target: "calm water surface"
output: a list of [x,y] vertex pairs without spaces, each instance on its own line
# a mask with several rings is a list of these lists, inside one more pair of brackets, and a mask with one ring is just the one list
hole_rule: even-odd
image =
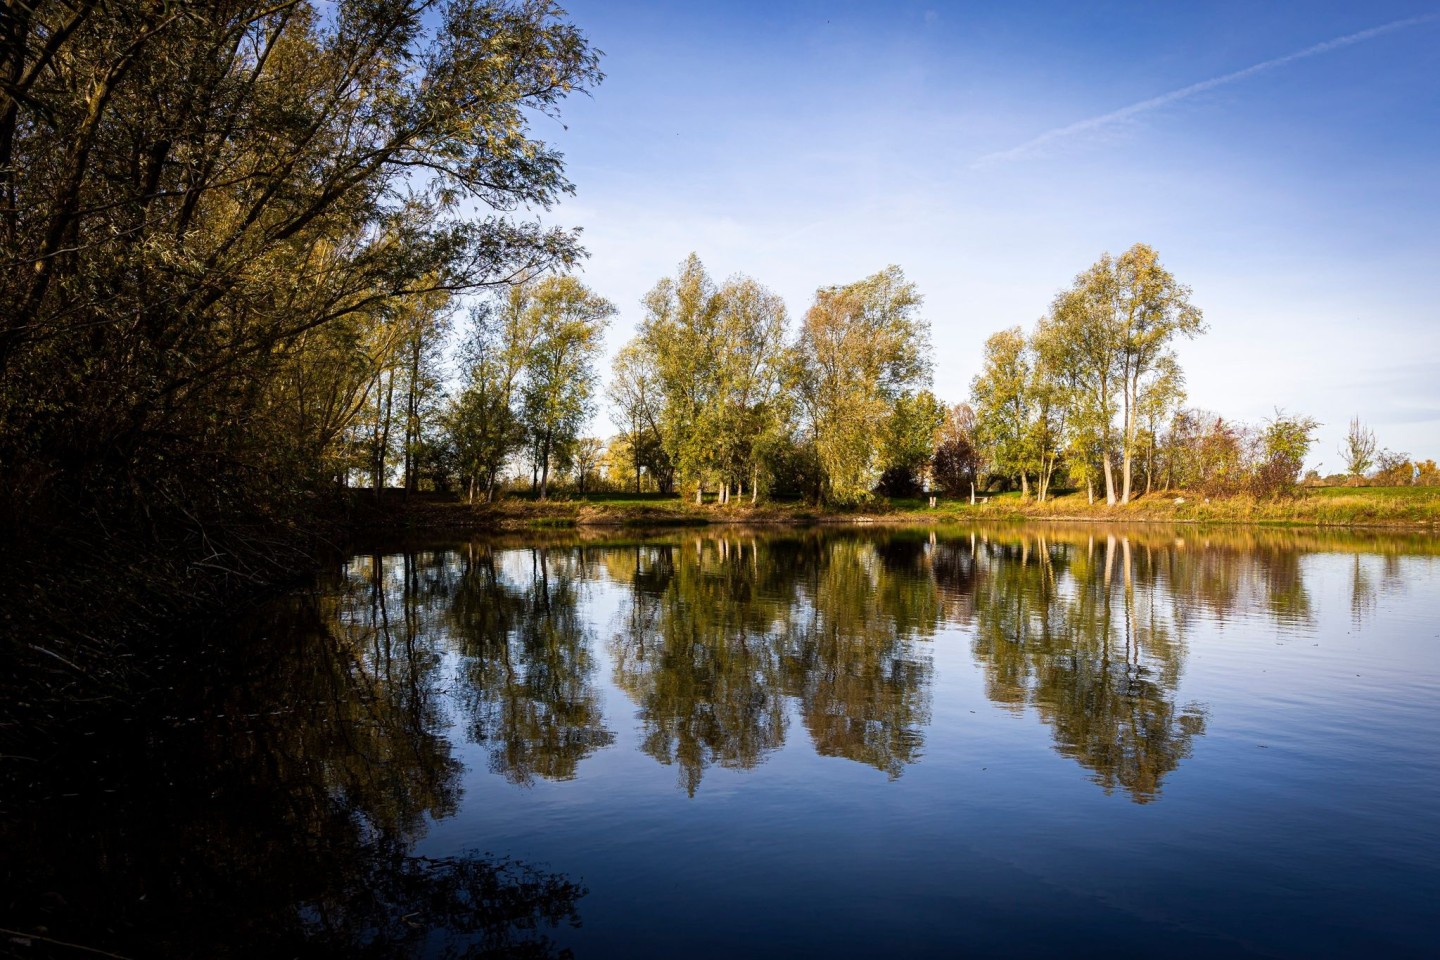
[[603,539],[488,540],[355,555],[321,585],[197,637],[190,652],[159,671],[159,691],[123,722],[77,733],[66,764],[24,836],[7,891],[16,914],[87,943],[157,954],[319,954],[628,957],[838,956],[1433,956],[1440,927],[1440,543],[1431,538],[1050,525],[896,531],[691,532]]

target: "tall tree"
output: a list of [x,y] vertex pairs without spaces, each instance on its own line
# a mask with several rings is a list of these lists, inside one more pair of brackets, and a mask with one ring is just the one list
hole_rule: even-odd
[[[1098,449],[1104,475],[1108,503],[1129,503],[1133,490],[1133,464],[1142,447],[1141,426],[1155,397],[1172,394],[1181,377],[1172,345],[1179,338],[1193,338],[1205,330],[1201,311],[1190,302],[1190,291],[1165,270],[1153,248],[1137,243],[1116,259],[1107,253],[1077,277],[1071,289],[1056,297],[1042,336],[1048,362],[1069,385],[1078,404],[1076,425]],[[1118,453],[1121,470],[1118,498],[1113,467]],[[1115,415],[1121,419],[1116,433]]]
[[404,487],[407,493],[418,490],[426,444],[425,427],[433,421],[443,396],[443,350],[450,320],[449,298],[441,293],[417,299],[404,314],[404,336],[401,348],[405,391],[404,401],[403,468]]
[[597,377],[595,366],[606,325],[616,311],[612,303],[589,290],[577,279],[569,275],[544,278],[535,284],[529,310],[533,313],[535,327],[540,331],[527,356],[523,406],[525,425],[531,441],[539,472],[538,491],[541,499],[547,499],[552,465],[558,459],[568,462],[572,446],[593,411],[593,396]]
[[[570,189],[559,152],[531,134],[531,118],[554,113],[566,95],[598,83],[597,54],[549,0],[393,0],[329,5],[221,0],[208,4],[77,4],[46,0],[7,7],[0,61],[0,377],[0,493],[6,517],[76,516],[68,500],[112,516],[138,500],[122,491],[149,490],[137,527],[165,514],[179,523],[203,523],[245,508],[264,514],[288,490],[302,492],[334,474],[333,452],[356,410],[354,382],[374,373],[343,356],[312,358],[310,351],[345,351],[365,337],[318,335],[354,320],[375,323],[405,297],[503,284],[525,269],[571,263],[581,254],[576,235],[515,216],[517,209],[546,209]],[[297,389],[306,370],[323,376]]]
[[707,480],[717,475],[718,459],[711,428],[722,394],[722,296],[694,252],[681,265],[677,278],[663,278],[642,300],[645,311],[638,341],[652,359],[663,396],[661,434],[665,449],[681,482],[694,488],[697,502],[702,500]]
[[626,344],[616,355],[612,363],[612,374],[607,390],[615,425],[621,429],[631,461],[630,466],[636,493],[640,492],[642,477],[648,471],[660,493],[669,493],[673,484],[674,469],[664,442],[660,424],[664,413],[664,397],[654,354],[640,338]]
[[469,337],[461,356],[466,370],[466,383],[448,411],[448,426],[462,478],[468,489],[470,501],[474,501],[478,486],[483,485],[486,502],[493,501],[500,475],[509,457],[524,444],[525,434],[519,411],[523,379],[535,345],[541,334],[540,315],[533,307],[534,280],[526,279],[509,287],[502,295],[476,305],[471,311]]
[[728,280],[721,289],[719,380],[718,407],[712,411],[713,435],[718,447],[722,501],[728,500],[732,483],[742,488],[748,479],[753,502],[758,496],[761,463],[780,438],[789,407],[786,378],[789,357],[785,341],[787,313],[782,299],[753,279],[741,276]]
[[971,381],[971,396],[976,416],[976,431],[993,471],[1006,477],[1018,479],[1023,495],[1029,495],[1028,477],[1037,464],[1032,427],[1034,401],[1031,392],[1033,385],[1033,360],[1023,330],[1018,326],[994,333],[986,340],[981,372]]
[[1069,411],[1067,446],[1072,478],[1086,483],[1092,503],[1095,474],[1103,474],[1107,503],[1114,504],[1117,500],[1112,466],[1116,442],[1114,428],[1118,382],[1120,375],[1114,332],[1106,311],[1108,280],[1105,257],[1101,262],[1077,278],[1073,287],[1057,296],[1035,332],[1035,347],[1053,385],[1063,392]]
[[824,496],[839,503],[854,502],[868,496],[879,477],[879,457],[885,427],[896,399],[906,392],[927,387],[930,379],[929,328],[918,312],[923,299],[897,266],[891,266],[870,277],[846,286],[819,289],[804,320],[797,348],[799,397],[824,475]]
[[1138,242],[1113,262],[1113,279],[1104,286],[1115,297],[1111,306],[1121,383],[1122,403],[1121,455],[1122,459],[1122,482],[1121,503],[1128,503],[1132,493],[1133,463],[1140,448],[1140,426],[1146,394],[1155,389],[1157,380],[1173,379],[1178,367],[1172,346],[1177,337],[1192,338],[1205,331],[1202,312],[1190,302],[1191,289],[1181,284],[1160,264],[1157,252]]
[[786,310],[780,297],[749,277],[736,276],[717,287],[696,255],[691,253],[674,278],[663,278],[642,300],[646,312],[638,334],[616,359],[612,395],[632,439],[634,456],[647,455],[651,438],[658,440],[668,461],[656,477],[668,488],[664,473],[672,469],[682,484],[693,487],[697,502],[703,501],[704,489],[713,482],[722,502],[749,481],[752,499],[759,494],[760,466],[782,431],[789,398],[785,388],[789,364],[785,340]]

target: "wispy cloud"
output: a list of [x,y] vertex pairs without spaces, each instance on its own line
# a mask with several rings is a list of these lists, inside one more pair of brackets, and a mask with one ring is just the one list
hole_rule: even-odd
[[1024,157],[1044,147],[1080,134],[1090,133],[1204,92],[1295,62],[1366,41],[1397,30],[1439,20],[1440,15],[1432,14],[1398,20],[1331,40],[1224,75],[1206,80],[1093,117],[1051,130],[1015,147],[987,154],[976,159],[971,166],[978,168]]

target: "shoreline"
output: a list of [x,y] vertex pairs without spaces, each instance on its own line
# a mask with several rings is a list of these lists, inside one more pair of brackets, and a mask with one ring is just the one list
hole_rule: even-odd
[[1343,530],[1387,530],[1406,533],[1440,534],[1440,489],[1406,488],[1398,495],[1391,488],[1353,488],[1341,493],[1306,493],[1292,499],[1267,501],[1239,498],[1212,500],[1152,496],[1112,507],[1084,502],[1083,495],[1067,494],[1039,503],[1007,494],[973,506],[962,500],[942,500],[932,509],[925,500],[882,501],[851,510],[791,502],[764,502],[756,504],[701,505],[676,497],[599,495],[537,500],[514,496],[488,504],[470,505],[455,497],[426,493],[407,496],[401,491],[351,491],[350,531],[355,532],[510,532],[590,528],[672,528],[722,526],[932,526],[983,522],[1182,525]]

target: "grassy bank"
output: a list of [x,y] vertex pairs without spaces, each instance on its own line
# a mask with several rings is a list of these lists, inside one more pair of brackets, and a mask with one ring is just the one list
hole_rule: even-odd
[[1312,488],[1293,498],[1261,501],[1246,497],[1209,500],[1183,492],[1143,496],[1122,507],[1088,502],[1083,492],[1066,492],[1040,503],[1013,493],[994,495],[972,506],[967,500],[940,498],[932,509],[927,498],[875,500],[855,508],[824,508],[801,502],[763,502],[753,505],[743,499],[724,505],[671,496],[612,493],[558,497],[543,501],[512,495],[492,504],[469,505],[451,496],[386,491],[378,497],[360,490],[355,493],[353,522],[358,529],[455,531],[535,529],[604,526],[662,527],[719,524],[782,524],[891,522],[924,524],[989,520],[1046,520],[1389,527],[1440,530],[1440,488]]
[[1212,499],[1181,491],[1140,497],[1126,505],[1108,506],[1102,501],[1090,504],[1083,492],[1068,492],[1039,503],[1013,493],[990,497],[988,502],[972,506],[965,502],[940,502],[932,510],[924,500],[898,501],[892,505],[899,513],[961,519],[1011,519],[1074,520],[1122,522],[1219,523],[1336,526],[1388,526],[1412,528],[1440,528],[1440,487],[1310,488],[1291,498],[1260,500],[1246,496]]

